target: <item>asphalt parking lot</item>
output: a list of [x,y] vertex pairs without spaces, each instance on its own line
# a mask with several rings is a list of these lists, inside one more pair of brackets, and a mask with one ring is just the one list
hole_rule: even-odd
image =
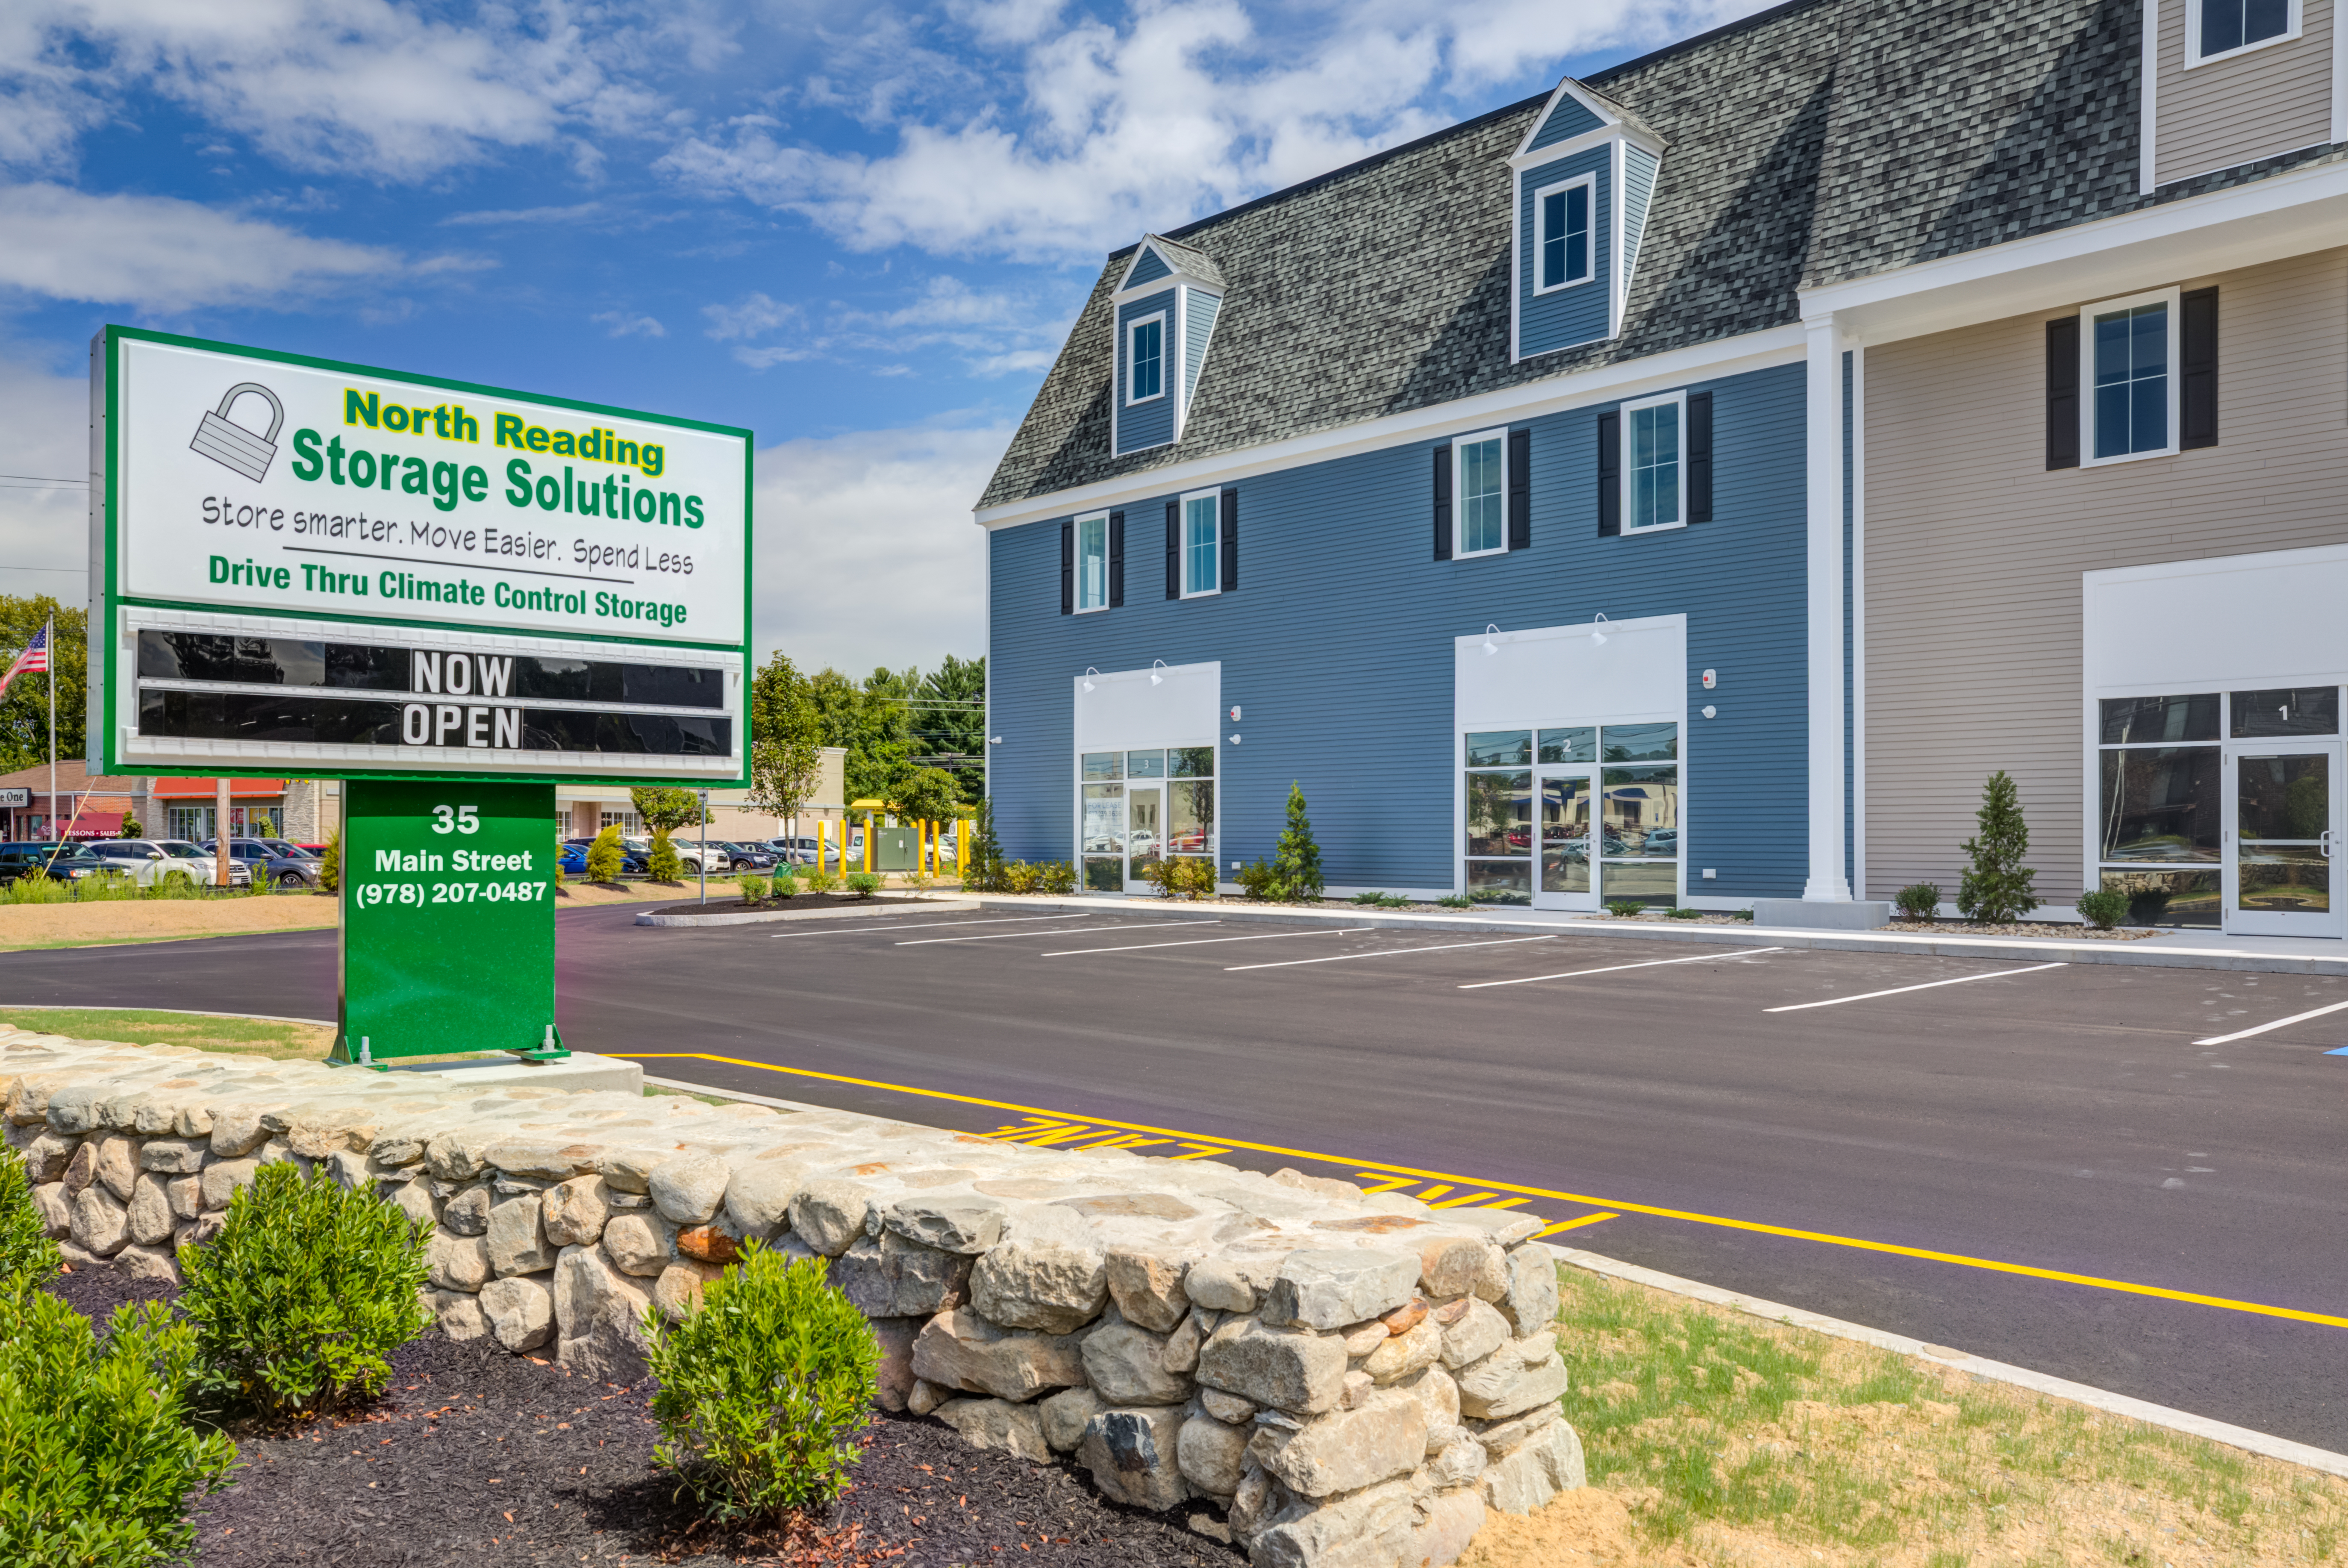
[[[923,912],[708,930],[637,928],[629,907],[560,916],[559,1016],[572,1047],[640,1056],[657,1075],[1044,1142],[1298,1168],[1450,1202],[1516,1202],[1572,1245],[2337,1449],[2348,1449],[2348,1407],[2332,1394],[2348,1360],[2348,1278],[2339,1127],[2348,1049],[2348,981],[2322,977],[1655,944],[1598,933],[1541,937],[1247,924],[1149,905],[1046,918]],[[0,955],[0,1003],[108,1002],[332,1016],[332,933],[157,945]],[[284,977],[256,1002],[253,974]]]

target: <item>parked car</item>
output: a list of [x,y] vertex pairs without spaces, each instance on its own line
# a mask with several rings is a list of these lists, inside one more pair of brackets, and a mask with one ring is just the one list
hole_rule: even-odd
[[[586,875],[585,855],[595,840],[592,837],[572,837],[564,841],[558,862],[566,875]],[[622,874],[644,874],[647,869],[646,858],[628,849],[626,840],[622,840]]]
[[28,876],[61,882],[78,881],[108,869],[83,843],[0,842],[0,885],[9,884]]
[[[699,841],[686,839],[672,834],[670,843],[687,869],[699,870],[705,862],[707,871],[721,872],[730,868],[730,854],[715,841],[709,841],[705,853]],[[623,837],[622,842],[629,853],[643,858],[648,866],[652,844],[650,837]]]
[[736,872],[764,872],[771,870],[778,864],[780,858],[777,851],[761,843],[736,841],[722,841],[712,840],[712,848],[722,848],[729,852],[731,869]]
[[[252,839],[231,839],[230,851],[232,858],[246,864],[254,877],[282,888],[314,888],[319,885],[324,861],[300,852],[294,845]],[[201,846],[207,858],[216,853],[217,841],[208,841]]]
[[[813,865],[817,857],[818,841],[814,836],[789,836],[766,840],[766,847],[783,860],[796,865]],[[824,842],[824,857],[828,864],[837,864],[840,854],[840,847],[837,837],[828,835]]]
[[[182,872],[200,886],[213,885],[217,876],[216,860],[189,841],[117,840],[98,841],[88,846],[93,855],[108,868],[133,876],[142,887],[155,885],[172,872]],[[231,885],[252,885],[251,866],[232,857],[230,863]]]

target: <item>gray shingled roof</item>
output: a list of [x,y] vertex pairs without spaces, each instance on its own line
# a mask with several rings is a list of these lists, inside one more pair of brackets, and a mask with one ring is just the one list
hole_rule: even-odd
[[[1145,235],[1145,242],[1152,243],[1169,266],[1190,274],[1203,283],[1220,287],[1226,285],[1220,268],[1207,253],[1172,241],[1160,234]],[[1129,256],[1134,253],[1128,251],[1124,254]]]
[[1508,161],[1547,93],[1172,232],[1221,269],[1226,298],[1181,442],[1121,458],[1110,454],[1110,297],[1134,251],[1114,253],[979,504],[994,505],[1797,320],[1797,288],[1847,280],[2348,155],[2334,148],[2311,150],[2138,195],[2137,81],[2141,6],[2134,0],[1799,0],[1591,77],[1668,141],[1620,337],[1512,364],[1509,356]]

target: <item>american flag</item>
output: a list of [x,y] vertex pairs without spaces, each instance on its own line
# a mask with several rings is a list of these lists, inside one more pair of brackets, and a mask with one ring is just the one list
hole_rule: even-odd
[[29,645],[18,655],[4,676],[0,676],[0,696],[5,696],[6,689],[18,674],[29,672],[44,672],[49,669],[48,628],[46,624],[39,632],[36,633]]

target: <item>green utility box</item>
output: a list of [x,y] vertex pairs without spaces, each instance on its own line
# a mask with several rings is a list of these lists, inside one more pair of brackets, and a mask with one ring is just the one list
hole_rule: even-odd
[[877,872],[909,872],[916,870],[918,837],[915,828],[908,827],[877,827],[867,830],[873,837],[871,867]]

